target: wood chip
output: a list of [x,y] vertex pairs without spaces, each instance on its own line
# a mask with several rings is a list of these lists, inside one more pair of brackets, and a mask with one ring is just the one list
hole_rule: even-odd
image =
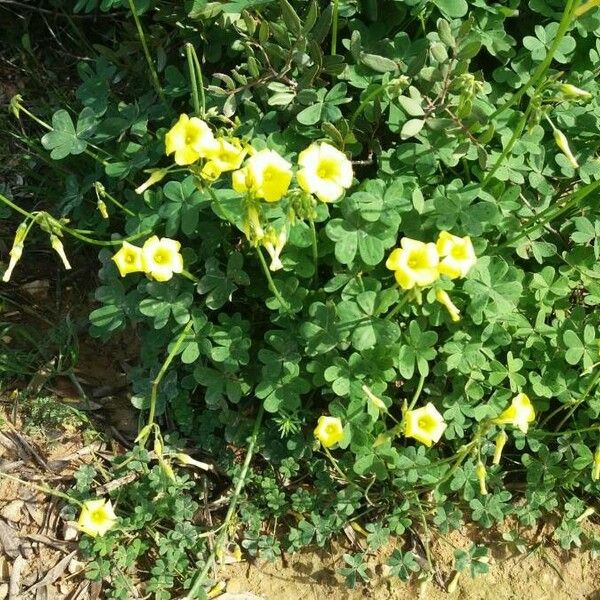
[[9,584],[8,595],[8,600],[17,600],[21,597],[20,592],[22,571],[26,565],[27,561],[19,554],[15,559],[13,563]]
[[5,600],[8,595],[8,593],[9,587],[7,583],[1,583],[0,586],[0,600]]
[[64,573],[73,557],[77,554],[77,550],[71,551],[71,553],[64,557],[50,569],[42,579],[27,590],[27,593],[34,591],[41,587],[45,586],[54,582]]
[[15,530],[4,521],[0,520],[0,544],[5,554],[11,558],[15,559],[20,556],[20,539]]
[[19,523],[22,518],[22,510],[25,503],[21,500],[13,500],[3,507],[0,511],[0,516],[6,520],[15,523]]

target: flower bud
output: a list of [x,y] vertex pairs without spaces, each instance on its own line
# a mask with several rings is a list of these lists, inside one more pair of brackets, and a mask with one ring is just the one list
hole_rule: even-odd
[[108,219],[109,217],[108,211],[106,205],[103,200],[99,199],[98,198],[97,204],[97,208],[103,219]]
[[495,441],[496,447],[495,445],[495,450],[492,464],[497,465],[500,463],[502,452],[507,440],[507,435],[503,429],[498,433]]
[[452,320],[452,321],[456,322],[460,320],[460,311],[452,301],[450,297],[446,291],[441,289],[437,289],[435,293],[436,300],[445,306]]
[[147,189],[156,183],[160,182],[164,178],[168,171],[167,169],[160,169],[151,173],[149,178],[145,182],[135,189],[135,194],[141,194]]
[[563,132],[555,128],[553,132],[555,141],[560,150],[561,150],[568,160],[571,166],[575,169],[579,168],[579,165],[570,148],[567,138]]
[[597,481],[600,477],[600,442],[596,449],[593,460],[592,475],[592,480]]
[[20,259],[22,255],[23,248],[23,244],[22,243],[18,244],[14,244],[12,248],[9,253],[10,257],[9,265],[4,274],[2,278],[2,282],[9,282],[10,279],[15,266]]
[[175,453],[175,459],[179,461],[183,465],[192,465],[197,467],[203,470],[214,470],[213,466],[207,463],[202,462],[194,459],[187,454],[183,453]]
[[592,94],[587,91],[577,87],[571,84],[565,83],[559,85],[559,89],[564,95],[570,98],[577,98],[584,99],[588,100],[592,98]]
[[65,253],[63,245],[60,239],[55,235],[51,233],[50,240],[52,247],[62,260],[65,269],[69,270],[72,268]]
[[366,385],[362,385],[362,389],[371,403],[379,410],[383,411],[383,412],[387,411],[386,405],[381,399],[374,395],[370,389]]
[[480,493],[484,496],[488,494],[486,484],[486,480],[487,474],[486,469],[483,463],[479,461],[476,467],[476,472],[479,482],[480,489]]

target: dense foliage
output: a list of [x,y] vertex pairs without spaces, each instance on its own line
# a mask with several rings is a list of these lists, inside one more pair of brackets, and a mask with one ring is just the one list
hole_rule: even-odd
[[[443,534],[471,519],[487,529],[509,517],[526,527],[553,511],[561,517],[554,536],[564,548],[599,543],[585,535],[586,510],[597,501],[600,458],[600,311],[599,123],[600,9],[575,1],[406,0],[317,2],[260,0],[173,3],[78,0],[74,12],[115,11],[113,46],[95,45],[96,57],[79,65],[81,83],[65,107],[57,107],[40,142],[59,167],[64,184],[54,205],[25,219],[52,234],[53,247],[69,256],[78,242],[100,245],[97,306],[89,316],[91,335],[107,341],[117,333],[139,339],[139,364],[131,373],[132,403],[151,417],[125,467],[149,476],[117,492],[122,526],[136,542],[120,547],[119,529],[86,545],[97,556],[93,576],[131,572],[153,544],[157,553],[148,590],[168,599],[174,582],[189,589],[193,565],[211,552],[193,515],[200,509],[194,497],[220,490],[219,477],[204,483],[172,470],[177,462],[162,443],[168,425],[237,481],[242,470],[239,454],[255,425],[256,446],[232,535],[251,556],[271,557],[311,544],[324,545],[351,521],[374,550],[391,536],[435,529]],[[331,192],[299,172],[314,165],[304,152],[314,143],[337,149],[335,168],[351,160],[354,179]],[[138,249],[118,267],[112,259],[125,239],[136,249],[168,239],[181,243],[168,246],[169,275],[146,266]],[[226,169],[206,168],[212,155],[191,141],[199,135],[231,141],[239,154]],[[392,574],[407,579],[419,569],[426,581],[433,571],[410,551],[397,550],[389,559]],[[443,231],[467,242],[475,258],[464,270],[452,271]],[[484,549],[457,554],[456,569],[485,570]],[[277,192],[263,183],[266,149],[277,153]],[[369,579],[360,555],[346,555],[348,583]],[[397,252],[403,240],[422,242],[417,259]],[[15,98],[10,108],[21,120],[29,117],[27,98]],[[93,486],[94,473],[81,473],[77,493],[86,495]],[[202,119],[209,127],[188,132],[182,114]],[[126,597],[128,578],[113,575],[115,597]],[[313,433],[321,416],[334,428]],[[413,272],[426,269],[434,275],[420,279]],[[142,447],[155,439],[153,457]],[[269,271],[264,250],[274,259]],[[182,443],[172,436],[167,448]]]

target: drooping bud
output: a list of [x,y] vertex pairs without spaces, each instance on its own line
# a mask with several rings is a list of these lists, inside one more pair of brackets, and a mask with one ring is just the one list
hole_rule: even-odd
[[248,240],[251,244],[256,245],[261,241],[265,234],[265,233],[260,220],[260,216],[258,210],[253,206],[248,206],[244,222],[244,232]]
[[362,385],[362,389],[371,403],[379,410],[385,412],[387,409],[385,403],[381,399],[374,395],[370,389],[366,385]]
[[508,437],[503,428],[496,437],[495,442],[495,450],[492,464],[497,465],[500,463],[502,452],[505,445]]
[[280,258],[280,255],[284,247],[287,240],[287,232],[283,229],[277,233],[273,230],[271,230],[266,234],[262,240],[262,244],[269,255],[271,259],[271,263],[269,267],[270,271],[276,271],[282,269],[283,265]]
[[486,484],[486,480],[487,474],[486,469],[483,463],[479,461],[476,467],[476,474],[478,478],[479,482],[480,490],[481,495],[484,496],[488,494]]
[[70,270],[72,268],[65,253],[63,245],[60,239],[57,235],[51,234],[50,238],[51,246],[60,257],[66,270]]
[[600,477],[600,442],[596,449],[593,460],[592,477],[592,481],[597,481]]
[[437,289],[435,293],[436,300],[445,306],[452,320],[452,321],[456,322],[460,320],[460,311],[452,301],[450,297],[446,291],[441,289]]
[[175,453],[175,459],[179,461],[183,465],[192,465],[197,467],[203,470],[214,470],[214,467],[210,464],[199,461],[184,453]]
[[168,171],[167,169],[160,169],[151,173],[149,178],[142,184],[135,189],[135,194],[141,194],[147,189],[156,183],[160,182],[164,178]]
[[577,99],[583,99],[588,100],[592,98],[592,94],[587,91],[577,87],[571,84],[565,83],[559,85],[559,89],[561,93],[570,98]]
[[13,245],[9,253],[10,257],[9,265],[2,277],[2,282],[9,282],[13,271],[16,265],[20,259],[22,255],[23,247],[23,243]]
[[99,212],[103,219],[109,219],[109,215],[108,212],[107,207],[104,201],[100,199],[98,199],[97,204],[97,208]]
[[561,150],[568,160],[571,166],[575,169],[579,168],[579,165],[570,148],[567,138],[563,132],[555,128],[553,131],[555,141],[560,150]]

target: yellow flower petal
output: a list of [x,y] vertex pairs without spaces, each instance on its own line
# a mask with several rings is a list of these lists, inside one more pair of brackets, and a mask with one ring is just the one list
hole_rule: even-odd
[[413,438],[429,447],[434,443],[438,442],[443,434],[447,426],[442,416],[432,403],[427,403],[424,407],[414,410],[407,411],[404,416],[404,436]]
[[435,244],[422,242],[408,238],[401,238],[401,247],[392,251],[386,262],[386,267],[395,271],[395,276],[398,283],[403,289],[411,289],[416,286],[423,287],[432,284],[439,276],[438,267],[439,259]]
[[317,426],[314,431],[315,436],[324,447],[328,448],[340,442],[344,438],[343,426],[339,418],[327,416],[321,416],[318,420]]
[[127,242],[123,242],[123,244],[119,251],[113,255],[112,259],[115,263],[120,273],[121,277],[125,277],[127,274],[144,271],[144,267],[142,257],[142,249]]
[[535,410],[528,396],[524,393],[520,393],[512,399],[511,405],[492,421],[497,424],[510,424],[518,428],[526,434],[528,430],[529,424],[535,420]]
[[443,230],[439,235],[436,245],[437,252],[442,259],[439,265],[439,273],[452,278],[465,277],[475,264],[477,259],[471,240],[469,236],[461,237],[455,236]]
[[114,527],[117,519],[110,500],[106,501],[102,499],[88,501],[83,504],[78,521],[78,528],[83,532],[93,537],[105,535],[107,531]]
[[156,236],[152,236],[144,244],[142,248],[142,258],[144,270],[151,278],[157,281],[162,282],[170,280],[174,273],[181,273],[183,269],[183,258],[179,252],[180,244],[178,241],[167,238],[160,239]]
[[186,114],[182,114],[176,124],[169,130],[165,136],[165,150],[167,155],[175,153],[175,162],[180,165],[186,165],[191,164],[202,157],[207,157],[210,153],[215,151],[216,143],[214,136],[208,125],[203,121],[196,117],[189,118]]

